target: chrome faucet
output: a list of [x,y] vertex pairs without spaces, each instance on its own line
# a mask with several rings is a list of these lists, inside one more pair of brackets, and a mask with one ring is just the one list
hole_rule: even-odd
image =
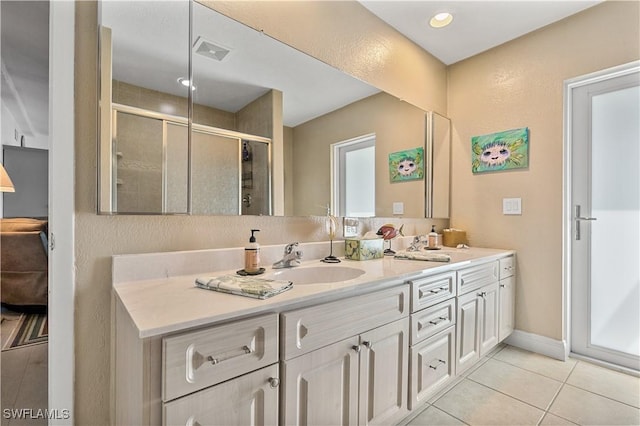
[[273,269],[288,268],[299,265],[302,258],[303,251],[295,249],[298,247],[298,242],[294,242],[285,246],[283,259],[273,264]]
[[428,247],[428,239],[426,235],[417,235],[419,236],[415,236],[412,242],[409,247],[407,247],[406,251],[411,252],[417,251],[421,251]]

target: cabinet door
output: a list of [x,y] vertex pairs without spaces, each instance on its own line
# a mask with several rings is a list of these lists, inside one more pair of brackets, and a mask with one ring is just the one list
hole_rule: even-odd
[[360,362],[360,391],[358,424],[363,425],[385,425],[394,424],[396,420],[400,420],[408,413],[407,404],[409,333],[409,319],[407,318],[386,325],[362,334],[360,338],[361,345]]
[[418,407],[455,376],[455,325],[450,327],[428,339],[410,348],[410,391],[409,408],[413,409]]
[[499,311],[498,307],[499,303],[498,282],[485,286],[478,290],[481,300],[480,304],[481,310],[480,326],[481,330],[480,337],[480,356],[483,356],[498,343],[498,323]]
[[278,368],[276,364],[228,381],[167,403],[163,404],[163,425],[185,425],[189,426],[202,425],[278,425]]
[[499,283],[499,295],[500,299],[499,316],[499,341],[503,341],[507,337],[514,331],[515,325],[515,276],[511,276],[508,278],[502,279]]
[[281,416],[281,424],[288,425],[355,425],[357,421],[358,409],[358,368],[360,347],[358,336],[350,338],[290,360],[282,362],[282,375],[284,386]]
[[456,326],[457,334],[456,338],[457,344],[456,355],[456,372],[459,374],[475,363],[479,358],[479,353],[480,331],[479,327],[480,317],[480,300],[475,291],[458,297],[457,321]]

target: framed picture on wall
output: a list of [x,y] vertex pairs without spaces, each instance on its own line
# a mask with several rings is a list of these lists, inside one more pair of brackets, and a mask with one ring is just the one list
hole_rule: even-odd
[[472,170],[473,174],[494,171],[501,171],[522,168],[527,168],[529,164],[529,157],[528,153],[529,143],[529,129],[525,127],[479,136],[474,136],[471,138],[472,150]]
[[392,153],[389,154],[389,166],[390,180],[392,183],[412,180],[423,179],[424,175],[424,148],[420,147]]

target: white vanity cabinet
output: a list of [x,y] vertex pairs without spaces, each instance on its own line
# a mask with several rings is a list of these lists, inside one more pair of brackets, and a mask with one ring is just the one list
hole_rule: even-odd
[[500,271],[499,290],[499,329],[498,333],[499,341],[503,341],[507,337],[515,330],[515,287],[516,283],[515,274],[515,256],[509,256],[499,260]]
[[509,280],[514,277],[499,280],[504,275],[501,268],[511,266],[510,271],[514,271],[512,256],[506,258],[468,268],[462,269],[457,272],[458,292],[456,351],[456,366],[458,374],[466,370],[513,331],[513,314],[514,298],[513,285]]
[[[366,272],[363,278],[341,282],[295,287],[283,295],[262,301],[192,288],[192,275],[150,278],[136,269],[142,264],[156,265],[167,260],[163,253],[153,263],[145,256],[142,263],[136,255],[125,255],[114,264],[112,375],[112,423],[144,425],[291,425],[314,424],[349,425],[387,425],[400,423],[413,411],[420,410],[428,400],[514,331],[515,255],[512,251],[473,248],[452,254],[452,262],[443,264],[387,259],[356,263]],[[176,254],[175,264],[188,264],[184,253]],[[122,276],[122,265],[129,265],[133,273]]]
[[456,312],[456,273],[452,271],[446,273],[417,278],[410,281],[412,292],[411,334],[409,392],[409,408],[414,409],[418,407],[453,378],[455,374],[455,334]]
[[[324,424],[341,425],[388,425],[400,420],[408,413],[407,400],[409,334],[409,295],[407,285],[379,292],[282,314],[283,333],[294,335],[283,338],[285,359],[280,365],[284,386],[281,397],[281,425]],[[345,339],[345,334],[360,332]],[[350,322],[342,322],[345,316],[351,318]],[[380,307],[380,311],[371,308]],[[339,305],[343,310],[336,310]]]

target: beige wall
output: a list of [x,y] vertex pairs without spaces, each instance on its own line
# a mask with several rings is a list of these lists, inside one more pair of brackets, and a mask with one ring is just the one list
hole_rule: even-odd
[[293,128],[293,187],[294,215],[322,214],[324,205],[331,202],[330,145],[336,143],[363,136],[372,133],[376,135],[375,159],[376,177],[376,216],[392,217],[392,202],[404,202],[405,217],[424,217],[424,180],[390,183],[388,167],[388,154],[395,152],[418,147],[424,147],[425,139],[425,112],[386,93],[379,93]]
[[[188,103],[187,98],[185,98],[133,85],[115,80],[113,80],[112,93],[114,103],[132,106],[148,110],[186,118],[188,113]],[[207,106],[194,103],[193,118],[194,123],[225,129],[233,130],[237,130],[236,118],[236,114]]]
[[[132,216],[97,216],[96,211],[97,89],[96,85],[97,11],[95,2],[76,1],[75,165],[75,200],[76,204],[75,233],[76,294],[75,305],[75,420],[77,424],[108,424],[110,414],[110,345],[111,255],[117,254],[243,246],[250,228],[261,229],[259,239],[262,244],[278,244],[294,241],[312,241],[325,240],[323,217],[278,217]],[[355,69],[353,51],[366,61],[367,52],[378,60],[369,59],[377,65],[360,74],[366,80],[406,99],[417,99],[414,103],[425,109],[446,110],[445,67],[391,30],[357,3],[347,4],[332,2],[308,4],[308,9],[300,3],[263,3],[238,2],[237,7],[247,12],[255,10],[260,12],[251,18],[254,23],[264,22],[276,28],[286,29],[293,21],[297,24],[288,34],[303,45],[312,46],[321,51],[325,49],[327,34],[331,34],[337,46],[348,46],[348,55],[334,55],[331,64],[345,69]],[[428,232],[432,221],[406,219],[395,223],[405,223],[405,233],[411,234]],[[380,34],[394,34],[386,45],[393,54],[381,56],[367,48],[380,43]],[[364,228],[374,230],[389,220],[383,218],[363,221]],[[321,9],[323,25],[317,25],[316,16],[307,14],[308,10],[317,11]],[[287,14],[282,14],[282,7],[287,4],[293,9]],[[359,20],[367,24],[353,28],[353,24]],[[397,59],[396,51],[403,58],[398,62],[388,62]],[[446,222],[435,222],[441,227]]]
[[[563,150],[563,80],[639,59],[639,2],[607,2],[516,40],[454,65],[449,68],[449,112],[453,125],[452,226],[467,229],[471,245],[511,248],[518,251],[518,268],[516,318],[516,329],[560,340],[562,336],[562,232]],[[474,136],[520,127],[530,127],[530,167],[523,170],[475,175],[471,173],[470,138]],[[502,197],[522,197],[522,216],[502,216]]]
[[446,115],[446,66],[372,14],[356,1],[325,1],[321,0],[293,1],[243,1],[197,0],[209,7],[248,25],[354,76],[390,94],[426,110],[432,110]]

